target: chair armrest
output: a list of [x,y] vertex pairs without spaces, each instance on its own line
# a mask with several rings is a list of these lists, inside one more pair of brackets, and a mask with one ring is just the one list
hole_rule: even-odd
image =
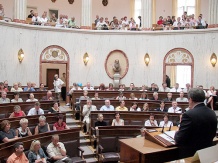
[[104,148],[100,145],[97,147],[100,149],[99,153],[101,154],[102,153]]
[[81,151],[81,157],[83,160],[84,157],[83,156],[84,150],[80,147],[78,147],[78,150]]

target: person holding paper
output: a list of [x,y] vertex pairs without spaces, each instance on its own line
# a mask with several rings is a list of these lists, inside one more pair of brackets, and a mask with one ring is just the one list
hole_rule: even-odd
[[179,153],[181,158],[189,157],[194,155],[196,151],[205,148],[209,147],[213,145],[213,139],[216,135],[217,125],[217,119],[216,115],[213,110],[212,110],[206,106],[205,106],[204,102],[205,98],[205,94],[203,90],[195,88],[191,89],[188,93],[189,105],[190,110],[186,112],[182,115],[182,119],[180,125],[179,131],[177,132],[176,133],[174,138],[176,142],[176,143],[179,147],[180,153]]

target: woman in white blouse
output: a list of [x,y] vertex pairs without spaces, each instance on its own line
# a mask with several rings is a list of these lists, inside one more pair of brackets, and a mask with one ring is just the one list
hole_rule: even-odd
[[137,103],[135,102],[133,102],[131,108],[130,106],[130,111],[141,111],[141,109],[139,108]]
[[153,114],[150,114],[149,120],[146,120],[144,126],[151,126],[158,127],[157,121],[155,119]]
[[120,114],[121,113],[117,112],[115,114],[115,119],[113,119],[112,124],[112,126],[124,126],[124,120],[122,119],[120,119]]
[[173,125],[172,121],[169,121],[168,116],[166,113],[164,116],[164,120],[160,122],[159,127],[164,127],[162,126],[167,127],[173,126]]

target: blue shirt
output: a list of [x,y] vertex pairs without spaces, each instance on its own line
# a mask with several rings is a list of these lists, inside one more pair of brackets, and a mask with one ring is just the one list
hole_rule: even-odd
[[105,104],[104,107],[103,105],[100,109],[100,111],[114,111],[114,106],[110,105],[109,106],[108,108]]
[[[33,151],[30,150],[28,154],[28,157],[29,163],[35,163],[35,160],[37,160],[37,154]],[[42,148],[40,148],[38,152],[38,155],[41,157],[39,158],[43,158],[47,159],[47,158]]]
[[32,87],[28,90],[28,87],[26,87],[22,90],[25,91],[30,91],[31,92],[36,90]]

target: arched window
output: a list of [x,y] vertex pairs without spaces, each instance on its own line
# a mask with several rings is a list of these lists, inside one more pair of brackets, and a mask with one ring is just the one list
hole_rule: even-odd
[[135,11],[134,15],[134,19],[136,22],[136,24],[139,24],[139,21],[138,16],[141,16],[141,0],[135,0],[135,4],[134,7],[135,5],[135,10],[133,11]]
[[195,14],[196,13],[195,9],[196,11],[196,0],[177,0],[177,14],[180,18],[183,14],[185,10],[187,13],[187,15]]

